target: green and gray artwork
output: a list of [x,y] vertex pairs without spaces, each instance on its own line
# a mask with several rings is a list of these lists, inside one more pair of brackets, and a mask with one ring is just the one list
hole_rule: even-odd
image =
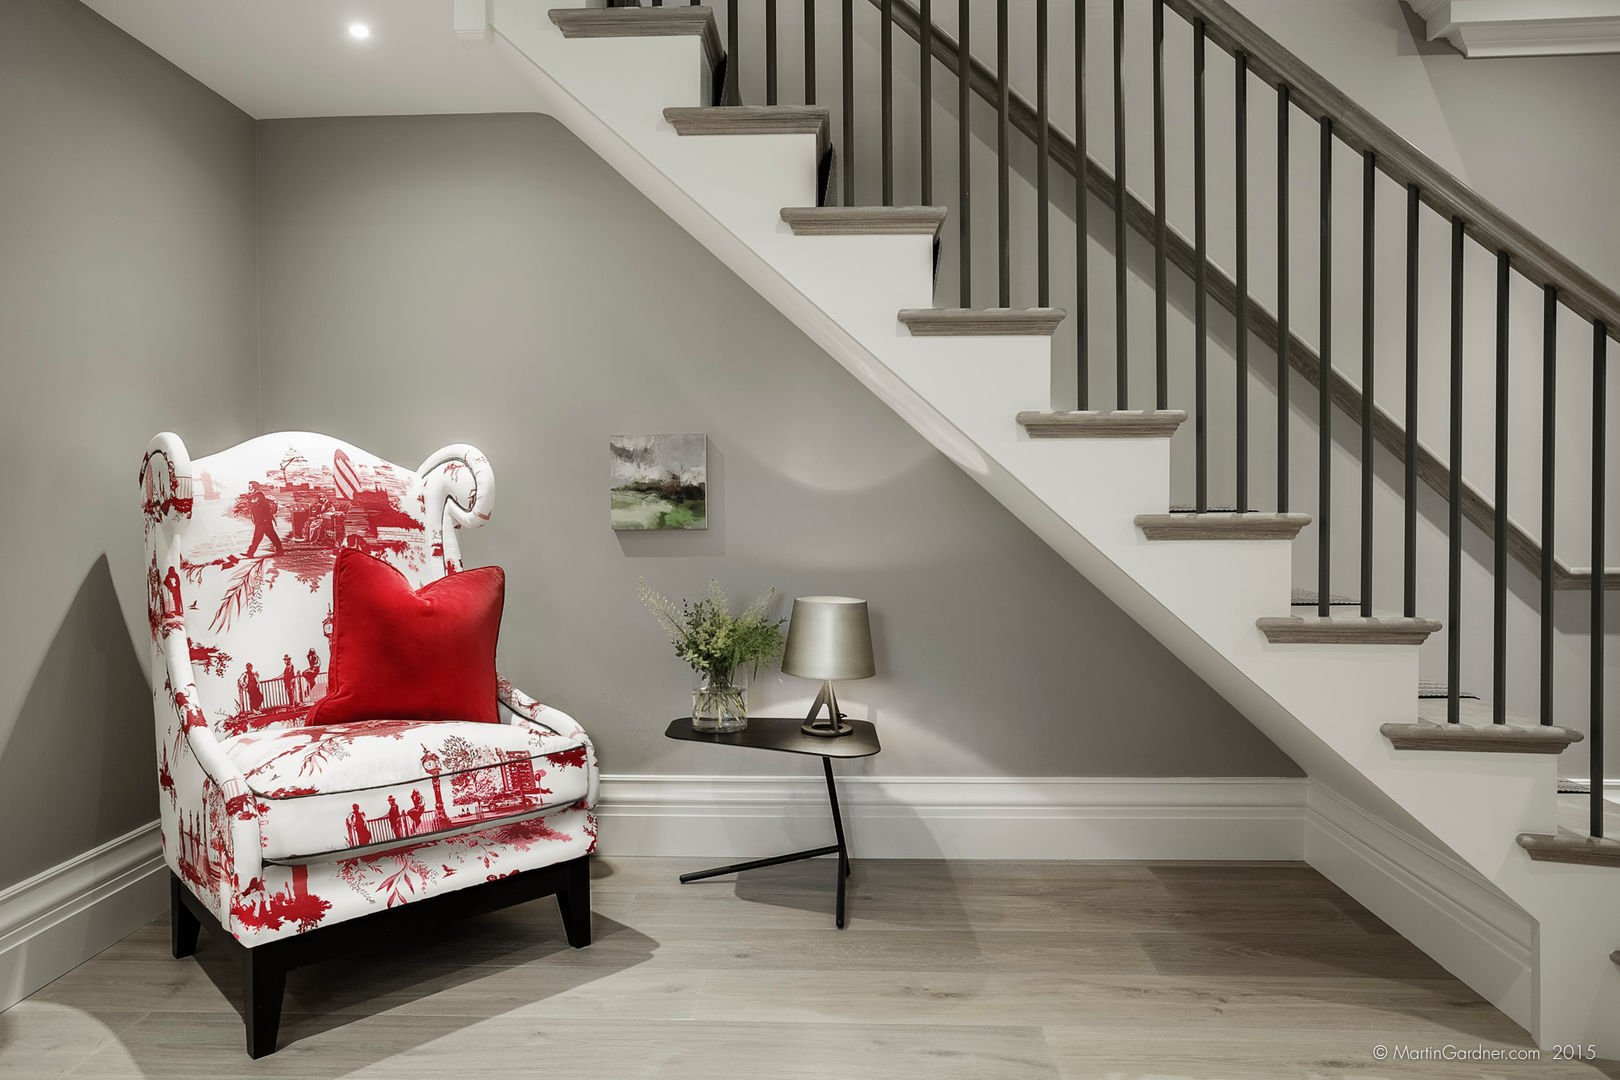
[[662,434],[654,435],[611,435],[611,522],[614,530],[706,529],[706,436],[702,434]]

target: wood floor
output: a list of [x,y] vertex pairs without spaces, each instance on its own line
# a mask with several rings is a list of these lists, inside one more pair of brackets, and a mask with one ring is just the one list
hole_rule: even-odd
[[154,922],[0,1016],[0,1077],[542,1077],[560,1080],[712,1080],[729,1077],[990,1080],[1001,1078],[1620,1077],[1618,1068],[1545,1061],[1509,1064],[1374,1060],[1374,1047],[1530,1048],[1522,1031],[1311,869],[1298,864],[990,863],[872,861],[855,863],[848,930],[832,928],[832,862],[819,859],[681,887],[675,877],[703,860],[597,859],[594,879],[595,945],[579,952],[567,948],[552,900],[446,927],[432,938],[299,971],[289,976],[280,1052],[256,1062],[244,1056],[236,972],[206,932],[196,959],[169,958],[166,920]]

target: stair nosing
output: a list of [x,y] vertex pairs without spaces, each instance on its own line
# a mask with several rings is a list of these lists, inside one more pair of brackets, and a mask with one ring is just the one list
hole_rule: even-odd
[[1016,422],[1026,430],[1030,438],[1138,438],[1171,437],[1187,418],[1187,412],[1180,410],[1133,410],[1095,411],[1084,410],[1051,412],[1027,410],[1017,413]]
[[912,336],[1051,336],[1067,314],[1066,309],[1050,307],[1036,308],[907,308],[897,312],[898,321],[907,326]]
[[1396,749],[1416,751],[1440,751],[1557,754],[1569,746],[1584,739],[1584,734],[1576,730],[1549,726],[1499,725],[1484,727],[1468,724],[1437,724],[1420,720],[1415,722],[1385,723],[1379,730]]
[[1369,644],[1418,645],[1444,627],[1439,621],[1418,617],[1410,618],[1401,616],[1373,617],[1349,616],[1309,617],[1295,616],[1264,616],[1256,620],[1257,626],[1272,644]]
[[925,235],[937,237],[948,213],[948,208],[937,206],[857,207],[826,206],[822,207],[783,207],[780,212],[781,220],[788,224],[795,235],[816,236],[878,235]]
[[830,114],[825,106],[790,106],[726,105],[722,106],[671,106],[663,109],[663,117],[683,136],[737,136],[779,134],[812,134],[816,136],[818,160],[825,155],[830,144]]
[[1534,861],[1555,862],[1580,865],[1620,867],[1620,841],[1607,838],[1597,839],[1561,829],[1557,834],[1520,833],[1515,841]]
[[712,8],[705,7],[672,6],[653,8],[559,8],[550,10],[547,15],[567,39],[594,39],[628,37],[660,37],[697,36],[701,38],[706,60],[712,70],[724,54]]
[[1148,540],[1188,541],[1211,540],[1273,540],[1292,541],[1310,520],[1309,515],[1293,513],[1278,514],[1254,512],[1215,512],[1211,513],[1170,513],[1138,515],[1132,520]]

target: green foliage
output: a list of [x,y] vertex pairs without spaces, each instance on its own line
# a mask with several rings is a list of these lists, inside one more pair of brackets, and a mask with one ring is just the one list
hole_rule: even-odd
[[718,582],[711,580],[705,597],[680,602],[679,608],[665,596],[653,590],[641,579],[638,583],[639,595],[669,636],[678,656],[696,671],[709,675],[712,680],[729,683],[738,667],[751,664],[756,673],[759,665],[779,659],[786,641],[782,629],[787,621],[784,617],[773,621],[766,615],[774,597],[774,588],[757,598],[739,615],[731,615],[727,598]]

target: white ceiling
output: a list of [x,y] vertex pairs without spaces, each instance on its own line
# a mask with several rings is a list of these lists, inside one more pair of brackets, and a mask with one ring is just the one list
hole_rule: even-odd
[[[536,92],[515,67],[496,52],[489,39],[463,40],[454,32],[451,0],[85,0],[87,5],[255,118],[315,116],[535,111]],[[346,30],[355,21],[371,26],[371,38],[357,42]]]

